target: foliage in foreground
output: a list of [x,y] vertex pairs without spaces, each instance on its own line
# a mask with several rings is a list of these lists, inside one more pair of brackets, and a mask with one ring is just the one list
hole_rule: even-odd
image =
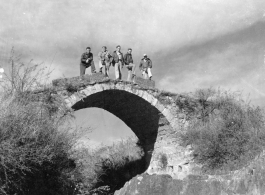
[[67,126],[63,125],[69,115],[68,110],[62,106],[62,102],[59,102],[57,98],[50,95],[49,91],[45,94],[43,94],[41,100],[35,97],[35,95],[30,91],[43,86],[42,79],[46,80],[49,74],[44,72],[44,68],[37,64],[31,65],[32,61],[26,65],[20,61],[20,59],[14,55],[14,50],[12,50],[10,61],[10,71],[5,74],[1,82],[0,113],[0,194],[41,195],[69,194],[73,192],[75,186],[70,176],[76,167],[74,161],[70,156],[77,138],[76,134],[70,132]]
[[111,146],[103,146],[94,150],[90,150],[87,148],[80,149],[78,154],[76,152],[76,159],[79,159],[77,164],[80,175],[79,180],[80,179],[79,187],[80,194],[94,194],[91,192],[102,192],[99,194],[113,194],[117,190],[124,186],[123,185],[133,177],[145,171],[144,153],[142,149],[138,144],[136,138],[128,138],[130,139],[123,140],[116,143]]
[[203,165],[204,170],[212,173],[215,172],[234,170],[246,165],[246,163],[250,161],[259,153],[263,150],[265,141],[265,131],[264,114],[263,110],[258,107],[251,106],[250,104],[242,100],[241,96],[232,93],[212,90],[213,89],[199,90],[194,93],[200,104],[198,112],[201,117],[195,117],[189,121],[189,125],[186,133],[182,135],[183,144],[187,145],[191,145],[193,150],[192,154],[195,161]]
[[49,109],[42,103],[34,103],[26,99],[16,97],[15,99],[1,101],[0,106],[1,111],[0,116],[0,188],[2,193],[11,194],[62,194],[66,194],[67,189],[72,188],[72,184],[70,180],[66,179],[69,175],[68,173],[75,168],[74,162],[70,157],[71,151],[75,142],[75,135],[70,133],[66,128],[61,128],[61,123],[59,119],[49,114]]
[[76,144],[79,137],[77,133],[72,133],[58,116],[57,114],[50,115],[50,104],[47,108],[44,103],[37,103],[30,100],[16,98],[8,101],[2,100],[0,104],[1,111],[0,116],[0,184],[1,194],[41,195],[70,194],[110,194],[124,185],[124,183],[136,175],[143,172],[145,168],[144,154],[141,148],[137,144],[135,139],[124,140],[110,146],[106,146],[93,150],[86,148],[77,148]]
[[[0,111],[0,194],[39,195],[55,195],[80,194],[84,195],[95,194],[111,194],[118,188],[122,187],[126,181],[142,171],[145,167],[145,163],[143,160],[143,152],[141,148],[137,146],[136,141],[131,139],[121,142],[110,147],[106,146],[94,151],[87,149],[82,149],[77,147],[78,141],[81,135],[78,129],[69,129],[67,122],[71,114],[57,95],[51,95],[50,87],[46,88],[44,83],[48,78],[50,73],[45,73],[45,69],[37,64],[31,65],[32,61],[26,65],[20,61],[19,57],[14,56],[14,50],[12,50],[10,61],[10,71],[5,74],[1,84]],[[31,91],[36,89],[42,89],[43,93],[41,96],[37,96]]]

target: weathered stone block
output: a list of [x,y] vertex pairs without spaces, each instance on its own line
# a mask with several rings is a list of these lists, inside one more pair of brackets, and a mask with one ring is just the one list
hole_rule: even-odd
[[135,82],[135,83],[139,85],[140,86],[150,88],[154,88],[155,86],[155,81],[141,78],[142,77],[137,77],[136,75]]

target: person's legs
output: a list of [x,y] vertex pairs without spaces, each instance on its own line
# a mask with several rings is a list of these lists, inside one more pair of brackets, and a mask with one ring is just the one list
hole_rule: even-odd
[[110,62],[106,62],[105,69],[105,76],[108,77],[109,77],[109,74]]
[[91,73],[96,73],[96,69],[93,59],[90,63],[91,69]]
[[102,73],[102,67],[103,69],[102,63],[103,62],[99,61],[99,72]]
[[131,81],[132,68],[130,64],[129,65],[125,65],[128,70],[128,74],[127,81]]
[[121,80],[122,79],[122,75],[121,70],[122,64],[119,60],[119,79]]
[[82,64],[80,64],[80,76],[84,75],[85,74],[86,66],[85,66]]
[[144,69],[142,72],[143,78],[146,79],[147,79],[148,75],[147,74],[147,69]]
[[128,70],[128,79],[126,80],[130,81],[135,77],[136,65],[131,63],[128,65],[126,65],[126,66]]
[[131,78],[133,82],[135,81],[136,71],[136,65],[135,64],[131,64],[132,66],[132,77]]
[[[101,70],[100,69],[100,73],[107,75],[106,74],[106,65],[103,64]],[[104,69],[105,70],[105,74],[104,71],[102,69]]]
[[127,81],[131,81],[131,77],[132,71],[130,70],[128,70],[128,74]]
[[148,68],[147,70],[149,79],[151,80],[152,77],[151,68]]
[[115,63],[115,75],[116,79],[119,79],[120,77],[120,70],[119,69],[120,63],[118,62],[119,63]]
[[131,64],[132,66],[132,75],[135,76],[136,74],[136,65],[135,64]]

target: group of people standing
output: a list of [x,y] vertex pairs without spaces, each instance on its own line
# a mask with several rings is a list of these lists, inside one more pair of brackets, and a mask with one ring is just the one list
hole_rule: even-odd
[[[103,69],[104,67],[105,76],[109,78],[109,70],[111,65],[114,66],[115,70],[115,74],[116,80],[121,80],[122,78],[121,70],[124,66],[127,68],[128,72],[128,76],[127,81],[134,81],[136,74],[136,66],[133,61],[132,54],[132,49],[128,47],[128,51],[124,56],[121,51],[121,47],[119,44],[111,55],[105,46],[102,47],[102,51],[98,53],[99,65],[99,72],[103,74]],[[86,68],[91,67],[91,73],[96,73],[96,70],[93,58],[93,53],[91,53],[91,48],[87,46],[86,51],[86,52],[82,54],[81,58],[80,69],[80,76],[84,75],[85,73]],[[152,75],[151,71],[152,65],[152,61],[148,58],[146,54],[144,54],[142,59],[141,60],[139,67],[144,78],[146,79],[150,79],[151,81]]]

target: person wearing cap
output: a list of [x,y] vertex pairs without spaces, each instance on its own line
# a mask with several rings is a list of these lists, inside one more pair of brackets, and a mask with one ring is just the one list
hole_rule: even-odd
[[116,80],[120,80],[122,79],[121,68],[123,68],[124,64],[124,60],[123,55],[121,51],[121,47],[119,44],[117,47],[116,45],[116,49],[113,53],[112,58],[113,56],[113,61],[115,68],[115,74]]
[[147,54],[142,55],[145,57],[142,59],[141,59],[139,67],[141,71],[144,78],[147,79],[147,76],[151,81],[152,75],[151,70],[152,66],[152,62],[147,56]]
[[137,65],[133,64],[132,52],[132,50],[133,49],[129,48],[127,53],[124,56],[124,62],[125,66],[128,70],[128,76],[127,81],[133,81],[135,77],[135,70],[136,66]]
[[109,77],[109,72],[110,64],[112,60],[112,57],[108,51],[106,46],[103,46],[102,49],[101,53],[100,51],[98,55],[99,63],[99,72],[102,73],[103,66],[105,66],[105,76],[108,77]]
[[91,73],[96,73],[95,67],[93,59],[93,53],[91,53],[91,49],[92,48],[88,47],[86,48],[86,52],[82,54],[81,58],[80,67],[80,76],[84,75],[85,73],[86,68],[91,67]]

